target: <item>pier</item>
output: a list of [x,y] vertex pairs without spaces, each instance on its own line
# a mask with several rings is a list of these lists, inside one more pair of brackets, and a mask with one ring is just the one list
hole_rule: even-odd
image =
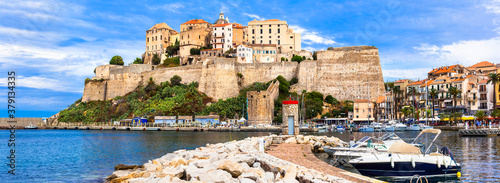
[[460,129],[459,131],[459,135],[462,136],[496,136],[500,135],[500,129],[498,128],[479,128],[477,129]]

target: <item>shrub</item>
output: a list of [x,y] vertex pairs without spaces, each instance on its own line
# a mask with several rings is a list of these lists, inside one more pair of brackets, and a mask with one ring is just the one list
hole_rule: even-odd
[[295,77],[293,78],[289,81],[290,86],[291,85],[295,85],[294,84],[298,83],[298,79]]
[[200,55],[200,53],[201,49],[193,48],[190,49],[190,54],[193,55]]
[[143,60],[140,58],[138,57],[137,56],[133,62],[133,64],[143,64]]
[[153,65],[157,65],[160,64],[161,60],[158,54],[154,54],[152,59],[152,63]]
[[180,76],[176,75],[175,75],[170,79],[170,83],[174,86],[179,86],[181,84],[182,78]]
[[238,72],[237,75],[239,78],[243,78],[243,75],[242,74]]
[[285,58],[283,57],[281,57],[281,61],[285,61]]
[[121,56],[117,55],[116,55],[112,57],[109,63],[112,65],[124,65],[123,58]]
[[299,62],[299,64],[302,60],[303,62],[303,57],[299,56],[300,55],[297,55],[293,56],[291,61]]
[[91,79],[87,78],[85,79],[85,83],[86,85],[89,81],[90,82]]

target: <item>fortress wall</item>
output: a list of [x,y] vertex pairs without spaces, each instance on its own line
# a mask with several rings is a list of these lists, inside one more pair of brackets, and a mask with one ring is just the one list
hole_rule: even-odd
[[243,86],[247,86],[255,82],[267,82],[271,80],[276,79],[277,76],[281,75],[288,80],[290,80],[294,77],[297,77],[296,72],[297,74],[297,68],[298,62],[276,62],[274,63],[237,63],[237,73],[242,73],[244,80]]
[[207,66],[206,76],[205,74],[204,78],[206,79],[205,83],[205,89],[207,90],[201,92],[205,92],[209,96],[215,99],[223,99],[237,96],[239,93],[239,89],[237,81],[236,71],[235,66],[235,62],[229,61],[215,61],[215,64]]
[[157,84],[159,84],[163,82],[168,81],[170,82],[170,79],[175,75],[179,75],[182,79],[181,83],[188,84],[194,81],[196,82],[200,82],[201,72],[202,65],[193,65],[191,66],[174,67],[170,68],[158,68],[154,70],[145,72],[140,75],[143,77],[143,84],[147,84],[149,80],[149,78],[153,78],[153,81]]
[[92,80],[85,84],[83,95],[82,98],[82,102],[104,100],[104,94],[105,82],[103,81],[92,81]]
[[302,61],[299,65],[297,73],[297,77],[299,82],[297,83],[297,87],[291,87],[291,92],[295,92],[300,93],[304,90],[308,91],[313,91],[316,89],[317,69],[317,61],[308,60],[306,61]]
[[[317,70],[315,78],[306,74],[313,72],[309,66],[303,67],[301,62],[299,74],[299,89],[315,90],[326,95],[331,95],[340,100],[351,100],[359,98],[368,98],[368,83],[369,87],[370,97],[373,101],[378,96],[382,94],[384,89],[382,72],[377,48],[369,46],[358,46],[354,47],[348,47],[336,48],[332,50],[318,52]],[[303,64],[310,64],[307,61]]]

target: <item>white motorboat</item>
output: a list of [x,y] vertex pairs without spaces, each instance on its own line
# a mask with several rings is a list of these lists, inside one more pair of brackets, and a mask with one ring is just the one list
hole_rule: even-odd
[[372,126],[366,125],[364,125],[358,129],[360,133],[361,132],[374,132],[374,127]]
[[29,125],[24,127],[24,129],[38,129],[38,127],[32,124]]
[[422,134],[427,133],[436,134],[436,135],[426,150],[422,152],[419,147],[400,141],[392,144],[386,153],[373,153],[348,161],[363,175],[377,177],[411,177],[417,174],[421,176],[431,177],[434,176],[456,176],[459,172],[462,166],[454,160],[450,151],[447,147],[437,148],[435,153],[429,153],[431,147],[441,132],[439,129],[424,129],[412,143],[416,143],[418,139]]
[[395,127],[390,124],[386,124],[382,125],[382,131],[389,132],[394,132],[395,131]]
[[420,131],[421,130],[419,124],[411,124],[411,125],[407,127],[406,131]]
[[396,123],[394,126],[394,131],[405,131],[407,127],[407,126],[401,123]]
[[382,126],[378,123],[373,123],[372,125],[374,129],[375,132],[381,132],[382,130]]
[[[342,160],[348,160],[364,156],[373,153],[383,152],[387,152],[388,148],[394,143],[400,141],[404,141],[400,137],[393,133],[388,133],[383,136],[378,138],[374,138],[367,136],[364,137],[349,147],[323,147],[326,153],[334,157],[337,161]],[[382,143],[374,143],[373,140],[379,141]]]
[[427,129],[433,129],[433,126],[429,126],[425,124],[421,123],[420,125],[420,129],[422,130]]
[[317,127],[318,129],[318,133],[323,133],[327,131],[327,130],[326,126],[322,125],[318,125]]

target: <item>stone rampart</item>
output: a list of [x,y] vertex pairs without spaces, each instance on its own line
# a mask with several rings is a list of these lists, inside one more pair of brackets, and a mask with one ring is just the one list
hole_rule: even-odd
[[[82,101],[105,100],[111,99],[117,96],[122,96],[134,90],[137,86],[145,84],[151,77],[157,83],[168,81],[175,75],[180,75],[183,83],[198,82],[200,91],[215,99],[223,99],[237,96],[241,88],[256,82],[267,82],[281,75],[288,80],[297,77],[300,82],[293,86],[291,91],[303,92],[301,90],[321,92],[326,95],[331,95],[340,100],[363,98],[367,97],[369,89],[371,98],[375,98],[383,92],[383,78],[377,48],[369,46],[357,46],[355,47],[344,47],[326,51],[318,51],[318,61],[308,60],[300,63],[294,62],[252,63],[239,63],[234,59],[219,58],[211,60],[207,60],[200,64],[170,68],[160,68],[145,64],[134,64],[130,66],[118,66],[106,65],[97,67],[94,81],[86,82]],[[240,72],[242,77],[237,77]]]

